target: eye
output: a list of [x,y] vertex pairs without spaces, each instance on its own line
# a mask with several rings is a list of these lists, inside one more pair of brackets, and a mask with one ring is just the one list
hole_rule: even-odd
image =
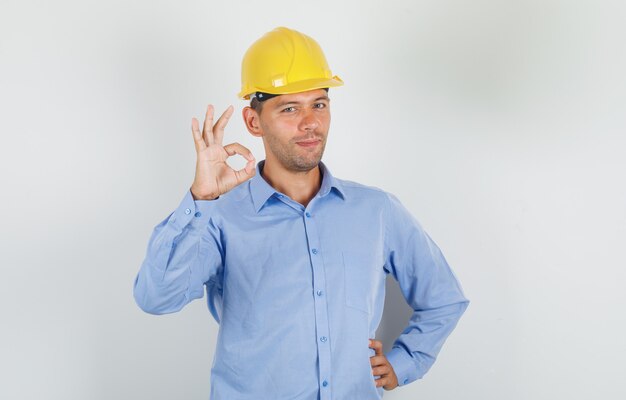
[[320,109],[326,108],[327,105],[324,103],[316,103],[315,102],[314,107]]
[[281,111],[283,112],[289,113],[295,111],[295,107],[288,107],[284,109]]

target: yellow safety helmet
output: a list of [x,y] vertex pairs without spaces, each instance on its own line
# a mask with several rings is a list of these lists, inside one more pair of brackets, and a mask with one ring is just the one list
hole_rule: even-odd
[[343,85],[343,81],[337,76],[333,76],[329,68],[325,57],[318,43],[310,37],[297,31],[284,27],[279,27],[267,33],[251,45],[245,54],[242,62],[241,79],[242,88],[238,95],[239,98],[249,100],[252,93],[259,92],[274,94],[288,94],[323,88],[335,87]]

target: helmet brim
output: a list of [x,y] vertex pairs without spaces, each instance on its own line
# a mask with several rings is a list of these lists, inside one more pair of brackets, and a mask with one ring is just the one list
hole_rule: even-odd
[[261,92],[280,95],[283,94],[290,94],[325,88],[342,86],[344,83],[338,76],[334,76],[329,79],[325,78],[304,80],[278,87],[260,88],[251,88],[242,90],[238,95],[239,99],[249,100],[252,93],[257,92]]

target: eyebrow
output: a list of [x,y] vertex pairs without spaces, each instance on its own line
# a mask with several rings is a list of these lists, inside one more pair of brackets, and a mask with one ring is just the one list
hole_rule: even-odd
[[[301,102],[295,101],[283,101],[285,102],[281,102],[276,105],[276,108],[284,107],[284,106],[292,104],[301,104]],[[325,100],[330,101],[329,97],[327,96],[321,96],[313,100],[313,102],[316,102],[320,100]]]

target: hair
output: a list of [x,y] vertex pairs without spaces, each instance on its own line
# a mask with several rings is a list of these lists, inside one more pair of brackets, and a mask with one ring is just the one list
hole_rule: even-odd
[[256,111],[259,115],[261,113],[263,106],[263,102],[261,102],[255,97],[253,97],[250,102],[250,107]]

